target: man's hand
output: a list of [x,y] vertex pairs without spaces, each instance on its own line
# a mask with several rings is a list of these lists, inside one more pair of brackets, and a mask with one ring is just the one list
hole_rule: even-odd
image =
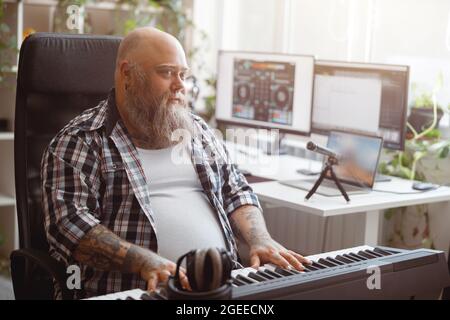
[[[176,270],[176,264],[160,256],[152,251],[130,243],[122,239],[102,225],[98,225],[89,231],[81,240],[74,253],[74,258],[78,261],[97,269],[107,271],[117,270],[126,273],[132,273],[140,275],[143,279],[147,281],[147,288],[151,291],[155,290],[159,283],[166,282],[170,275],[174,275]],[[183,287],[190,290],[189,283],[184,269],[180,268],[180,282]]]
[[250,246],[250,259],[251,267],[257,269],[261,265],[265,263],[272,263],[286,269],[292,268],[292,267],[300,271],[304,270],[303,264],[311,264],[311,261],[310,261],[299,254],[291,250],[285,248],[277,242],[270,238],[254,244]]
[[[150,251],[150,255],[146,258],[144,263],[140,271],[140,274],[143,279],[147,281],[147,291],[154,291],[157,287],[159,283],[166,283],[171,275],[175,275],[176,269],[176,264]],[[186,271],[180,267],[179,275],[181,284],[184,289],[191,290],[188,279],[186,275]]]
[[252,267],[256,268],[263,263],[272,263],[284,268],[288,268],[292,267],[298,270],[304,270],[303,263],[309,264],[311,262],[299,254],[285,248],[277,242],[273,240],[268,232],[261,212],[257,207],[250,205],[246,205],[240,207],[232,213],[231,220],[233,231],[249,245],[250,251],[250,262]]

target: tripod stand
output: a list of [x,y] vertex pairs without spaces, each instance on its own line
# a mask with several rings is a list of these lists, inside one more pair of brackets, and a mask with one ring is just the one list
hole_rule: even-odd
[[335,183],[343,196],[347,202],[348,204],[350,201],[350,199],[347,194],[345,190],[342,186],[339,180],[336,176],[333,170],[332,166],[338,163],[338,161],[335,157],[329,156],[326,162],[325,167],[322,171],[320,176],[312,188],[308,193],[305,198],[305,200],[309,200],[309,199],[316,191],[327,174],[327,172],[330,172],[330,174]]

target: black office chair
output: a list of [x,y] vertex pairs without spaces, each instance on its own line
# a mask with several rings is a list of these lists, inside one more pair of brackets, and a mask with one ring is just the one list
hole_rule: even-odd
[[[450,300],[450,286],[445,288],[444,288],[442,296],[442,300]],[[450,248],[449,246],[449,251],[447,259],[448,269],[450,275]]]
[[60,285],[64,299],[71,299],[73,295],[66,287],[66,268],[48,254],[48,245],[44,229],[41,202],[40,162],[45,148],[56,133],[73,118],[85,109],[93,107],[106,97],[114,82],[114,70],[117,51],[121,38],[108,36],[74,35],[43,33],[35,33],[24,40],[20,52],[17,85],[15,123],[15,179],[20,248],[11,254],[11,268],[14,292],[16,299],[53,299],[53,279],[57,281]]

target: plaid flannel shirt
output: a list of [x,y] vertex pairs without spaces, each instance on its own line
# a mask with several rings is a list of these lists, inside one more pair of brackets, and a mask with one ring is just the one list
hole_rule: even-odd
[[[81,298],[137,288],[146,289],[146,282],[134,274],[124,274],[117,271],[101,271],[76,262],[72,255],[79,242],[87,232],[98,224],[102,224],[123,239],[129,242],[157,252],[158,248],[158,228],[155,224],[146,178],[136,150],[118,113],[115,102],[113,89],[106,100],[100,102],[98,106],[85,111],[70,122],[53,138],[43,156],[41,170],[43,193],[43,207],[45,215],[45,226],[51,255],[67,265],[78,264],[81,269],[82,289],[76,292],[76,297]],[[237,246],[228,218],[238,207],[249,204],[261,208],[256,195],[252,191],[245,178],[232,163],[224,144],[216,138],[211,130],[201,118],[192,114],[195,129],[197,133],[191,140],[191,158],[204,191],[216,213],[224,234],[228,250],[238,259]]]

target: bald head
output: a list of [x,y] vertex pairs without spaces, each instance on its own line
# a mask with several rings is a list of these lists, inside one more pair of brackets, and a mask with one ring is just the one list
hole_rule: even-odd
[[186,60],[184,51],[181,45],[177,39],[171,35],[167,33],[151,27],[145,27],[136,29],[128,34],[122,41],[119,47],[116,63],[116,69],[120,64],[120,62],[124,60],[146,66],[167,62],[167,58],[170,57],[176,56],[180,63],[186,65]]
[[181,128],[190,128],[192,119],[187,109],[185,93],[185,81],[188,70],[185,54],[181,45],[175,37],[154,28],[140,28],[133,31],[124,38],[120,44],[116,62],[115,77],[115,94],[117,108],[124,123],[132,137],[133,141],[137,145],[143,141],[148,148],[159,148],[167,146],[172,143],[170,135],[175,130]]

